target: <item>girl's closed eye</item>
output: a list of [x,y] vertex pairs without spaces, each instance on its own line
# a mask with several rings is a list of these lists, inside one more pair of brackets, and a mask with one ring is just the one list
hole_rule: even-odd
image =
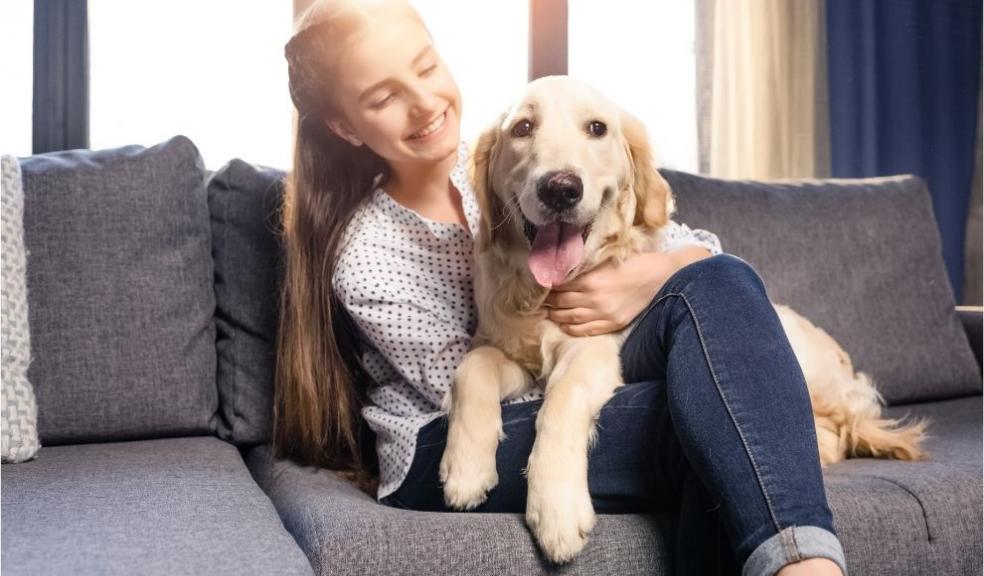
[[[370,104],[370,108],[377,110],[382,109],[391,102],[394,94],[391,92],[385,94],[382,98],[378,98]],[[435,62],[424,68],[418,75],[422,77],[430,76],[438,67],[438,63]]]
[[393,93],[387,93],[384,97],[375,101],[370,104],[370,108],[377,110],[384,107],[391,101],[393,97]]

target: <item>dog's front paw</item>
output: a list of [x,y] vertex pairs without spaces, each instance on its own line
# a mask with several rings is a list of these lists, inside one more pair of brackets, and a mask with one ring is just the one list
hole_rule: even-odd
[[497,485],[498,481],[494,449],[490,455],[477,448],[466,449],[461,442],[452,442],[450,438],[442,458],[439,469],[440,478],[442,482],[445,502],[448,507],[457,510],[470,510],[482,504],[487,499],[487,493]]
[[566,563],[578,555],[585,545],[597,519],[591,501],[587,487],[578,482],[563,482],[535,486],[531,485],[527,500],[526,521],[547,558],[556,563]]

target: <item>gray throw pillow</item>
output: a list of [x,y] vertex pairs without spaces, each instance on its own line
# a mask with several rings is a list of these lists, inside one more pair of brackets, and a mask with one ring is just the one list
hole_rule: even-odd
[[46,445],[215,433],[218,405],[215,381],[215,339],[210,226],[204,183],[204,164],[194,144],[182,135],[148,148],[134,145],[101,151],[71,150],[21,158],[25,196],[25,242],[32,256],[27,275],[32,345],[35,358],[28,373],[38,399],[40,437]]
[[4,155],[0,161],[2,165],[2,272],[2,299],[3,321],[2,332],[2,389],[0,393],[0,461],[7,463],[22,462],[35,458],[40,448],[37,426],[37,408],[35,395],[27,374],[31,359],[30,333],[28,319],[28,306],[26,282],[27,252],[25,248],[23,224],[24,198],[19,164],[14,156]]
[[975,357],[955,312],[954,298],[943,263],[941,243],[926,182],[913,176],[850,180],[822,180],[775,182],[729,181],[666,170],[662,170],[677,197],[677,220],[718,234],[725,251],[745,259],[761,274],[772,301],[790,305],[829,333],[849,352],[857,369],[870,373],[889,405],[981,393],[981,381]]
[[207,186],[211,223],[215,278],[217,346],[217,378],[222,416],[218,431],[220,437],[239,445],[257,444],[269,441],[271,434],[278,300],[278,290],[283,277],[283,260],[278,229],[283,190],[284,172],[234,159],[212,175]]

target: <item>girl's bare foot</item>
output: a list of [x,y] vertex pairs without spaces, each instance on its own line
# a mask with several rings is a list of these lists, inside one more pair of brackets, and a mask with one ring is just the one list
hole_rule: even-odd
[[838,564],[827,558],[815,557],[817,558],[810,558],[791,564],[786,565],[778,571],[776,576],[844,576]]

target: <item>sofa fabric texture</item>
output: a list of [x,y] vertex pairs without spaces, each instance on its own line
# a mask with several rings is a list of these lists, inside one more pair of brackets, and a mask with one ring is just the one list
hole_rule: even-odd
[[954,309],[954,299],[942,258],[942,248],[926,183],[914,175],[874,179],[777,182],[728,181],[667,170],[662,171],[676,194],[679,220],[717,233],[725,250],[750,262],[762,277],[773,302],[790,305],[836,339],[851,356],[856,370],[866,371],[889,404],[932,400],[981,393],[981,381],[975,358]]
[[311,575],[311,565],[284,528],[268,498],[251,477],[237,448],[213,436],[45,447],[36,461],[4,466],[1,511],[3,572],[11,575],[54,574],[131,575],[218,574],[227,575],[256,574]]
[[[932,436],[927,446],[935,459],[924,462],[904,462],[867,459],[852,460],[825,468],[824,481],[837,532],[847,556],[849,573],[870,576],[890,576],[936,574],[980,574],[981,560],[981,396],[894,407],[887,412],[893,417],[926,415],[933,419]],[[449,573],[486,574],[550,574],[520,514],[451,513],[407,511],[383,506],[330,472],[270,459],[269,446],[257,446],[247,453],[246,460],[251,472],[276,505],[285,525],[311,560],[317,575],[367,574],[388,575]],[[563,574],[671,574],[674,519],[663,515],[601,515],[582,554]]]
[[38,427],[42,443],[55,444],[214,433],[218,404],[215,380],[215,334],[210,232],[202,159],[192,141],[179,135],[153,147],[132,146],[102,151],[75,150],[30,156],[21,160],[25,195],[24,221],[26,246],[30,254],[27,270],[33,360],[28,373],[38,400]]
[[2,249],[2,308],[3,312],[2,343],[2,387],[0,391],[0,462],[22,462],[35,458],[40,447],[37,426],[37,402],[27,374],[31,359],[30,336],[28,320],[28,302],[26,288],[26,268],[27,254],[25,249],[23,224],[24,198],[20,168],[16,157],[5,155],[0,160],[2,167]]
[[[465,574],[476,576],[503,574],[519,575],[557,573],[543,557],[520,514],[420,512],[387,507],[328,471],[305,467],[283,460],[271,460],[269,446],[251,448],[245,457],[251,472],[275,504],[286,527],[309,557],[317,575],[344,575]],[[664,515],[601,515],[585,548],[574,563],[564,568],[563,574],[591,576],[599,574],[652,575],[670,574],[674,519]]]
[[211,225],[216,305],[215,321],[217,333],[217,383],[222,416],[218,431],[220,437],[239,445],[246,445],[269,441],[271,435],[272,403],[278,306],[278,289],[283,279],[283,263],[279,232],[284,172],[235,159],[209,177],[207,189]]

